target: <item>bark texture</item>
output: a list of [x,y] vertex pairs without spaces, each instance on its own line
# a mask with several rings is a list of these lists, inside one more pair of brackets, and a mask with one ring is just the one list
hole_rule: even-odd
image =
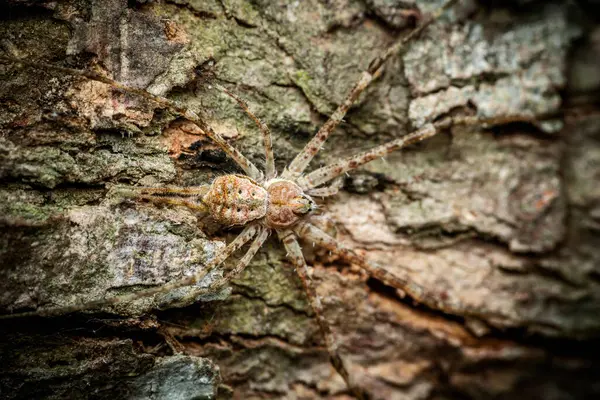
[[[597,347],[600,330],[600,118],[597,107],[600,88],[600,24],[591,18],[590,1],[564,3],[522,0],[495,5],[465,0],[387,64],[381,78],[365,93],[313,163],[314,167],[403,135],[436,118],[459,112],[482,116],[545,115],[566,111],[563,116],[533,124],[456,128],[417,147],[387,157],[345,177],[344,191],[323,203],[324,213],[335,221],[338,238],[400,276],[409,276],[429,295],[441,299],[441,309],[429,309],[307,242],[304,249],[328,318],[356,379],[377,399],[584,399],[600,396],[600,364]],[[190,186],[209,183],[216,176],[238,170],[210,140],[187,134],[193,126],[147,102],[78,77],[0,64],[0,306],[3,314],[95,300],[178,279],[200,269],[236,234],[185,208],[157,206],[121,198],[117,185]],[[113,0],[85,2],[75,1],[12,1],[0,7],[0,49],[23,58],[103,71],[126,84],[175,99],[200,114],[205,121],[259,165],[263,159],[259,132],[232,100],[211,88],[211,80],[232,88],[271,127],[280,172],[341,101],[362,69],[421,15],[411,2],[388,0],[283,1],[241,0],[160,2]],[[279,243],[272,239],[228,290],[173,309],[186,290],[78,315],[0,321],[0,397],[9,399],[116,398],[148,399],[249,398],[349,398],[342,379],[335,373],[299,281]],[[442,1],[417,1],[420,12],[431,12]],[[221,269],[200,283],[209,286]]]

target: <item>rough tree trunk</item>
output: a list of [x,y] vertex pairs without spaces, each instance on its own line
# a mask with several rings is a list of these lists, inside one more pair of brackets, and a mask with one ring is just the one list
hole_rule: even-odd
[[[567,109],[564,117],[537,124],[512,124],[488,130],[477,128],[455,129],[414,148],[373,163],[345,178],[345,189],[322,207],[336,222],[338,237],[399,276],[410,276],[423,291],[439,300],[439,309],[428,308],[363,274],[360,270],[307,244],[304,248],[330,322],[356,379],[377,399],[498,398],[581,399],[600,395],[600,363],[595,345],[600,333],[600,123],[595,95],[600,91],[600,25],[586,19],[589,3],[522,1],[495,6],[465,1],[386,66],[383,76],[370,88],[323,149],[314,166],[400,136],[430,120],[455,112],[492,116],[553,114]],[[202,268],[236,232],[220,229],[187,208],[157,206],[118,198],[113,185],[198,185],[237,169],[210,140],[187,134],[191,125],[139,99],[77,77],[0,64],[0,201],[2,229],[0,252],[0,308],[7,313],[92,300],[170,281]],[[75,67],[102,69],[121,82],[174,98],[201,114],[204,120],[260,165],[262,153],[258,131],[231,100],[209,88],[212,79],[233,88],[273,130],[279,171],[286,165],[338,104],[363,68],[418,16],[408,2],[391,0],[281,1],[248,0],[139,2],[123,0],[43,2],[14,1],[0,8],[0,47],[11,54]],[[272,239],[233,285],[218,296],[176,310],[167,305],[183,293],[173,293],[111,309],[55,318],[0,321],[0,398],[79,398],[190,399],[219,398],[347,398],[345,386],[330,364],[320,334],[298,280],[279,243]],[[432,11],[441,2],[417,2],[422,12]]]

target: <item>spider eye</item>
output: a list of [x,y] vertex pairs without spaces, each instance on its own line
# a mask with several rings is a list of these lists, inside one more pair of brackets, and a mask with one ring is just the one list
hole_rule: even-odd
[[241,210],[239,207],[237,210],[238,213],[242,211]]
[[242,195],[240,194],[242,194],[242,190],[240,189],[238,192],[238,194]]

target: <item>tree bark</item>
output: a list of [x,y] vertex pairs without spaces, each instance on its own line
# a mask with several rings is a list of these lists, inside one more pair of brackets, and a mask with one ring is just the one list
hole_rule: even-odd
[[[500,6],[464,1],[386,64],[382,77],[366,91],[311,166],[315,167],[401,136],[437,118],[458,113],[488,117],[522,115],[538,117],[537,123],[454,128],[416,147],[390,155],[344,177],[344,191],[321,202],[323,213],[334,220],[338,238],[399,277],[408,277],[441,305],[434,310],[366,275],[358,268],[307,243],[303,246],[326,313],[353,375],[374,399],[591,398],[600,395],[597,341],[600,331],[600,118],[598,110],[600,87],[600,26],[585,2],[513,1]],[[0,304],[3,314],[97,300],[180,279],[204,267],[238,231],[215,226],[208,218],[183,207],[164,207],[120,198],[115,186],[194,186],[208,183],[217,176],[240,171],[213,142],[190,134],[191,124],[137,97],[120,93],[103,84],[46,70],[23,69],[0,63],[0,207],[1,211]],[[281,172],[344,97],[368,62],[442,1],[418,2],[419,8],[399,0],[273,2],[256,0],[133,2],[112,0],[87,2],[9,2],[0,8],[1,50],[14,56],[104,72],[122,83],[171,98],[190,108],[259,166],[264,158],[259,131],[236,104],[210,86],[214,81],[232,88],[273,131],[277,169]],[[272,238],[228,290],[185,307],[173,308],[186,290],[80,314],[0,321],[0,398],[110,398],[159,399],[232,398],[348,398],[350,394],[328,360],[321,335],[298,278],[278,241]],[[219,269],[202,283],[207,285],[222,273]]]

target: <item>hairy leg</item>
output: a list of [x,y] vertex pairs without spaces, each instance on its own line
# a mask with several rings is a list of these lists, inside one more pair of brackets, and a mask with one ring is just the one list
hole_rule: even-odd
[[[403,293],[408,295],[417,302],[442,311],[450,313],[452,312],[446,304],[450,299],[441,300],[433,294],[428,292],[421,286],[412,281],[410,278],[400,277],[388,271],[375,263],[369,261],[312,224],[306,222],[299,224],[294,228],[294,232],[302,239],[316,244],[330,251],[355,264],[366,271],[370,276],[379,280],[389,286],[399,290]],[[461,306],[461,309],[468,315],[470,311]],[[477,311],[472,311],[473,316],[477,316]]]
[[300,278],[312,308],[315,313],[318,324],[325,340],[328,353],[333,366],[344,380],[347,386],[357,398],[362,399],[366,398],[365,394],[355,383],[350,375],[346,366],[339,354],[339,345],[329,325],[323,315],[323,307],[314,287],[310,282],[310,278],[308,275],[307,265],[298,241],[292,231],[278,231],[279,238],[283,243],[288,257],[295,267]]
[[175,102],[163,97],[152,94],[144,90],[131,87],[122,84],[114,80],[95,72],[63,67],[48,63],[23,60],[16,57],[4,55],[0,55],[0,61],[12,63],[17,66],[23,68],[31,68],[39,70],[53,70],[67,74],[79,76],[106,84],[117,90],[142,97],[170,110],[175,113],[187,119],[197,125],[201,132],[199,135],[207,136],[238,164],[245,172],[249,176],[256,180],[261,180],[262,174],[254,164],[249,160],[239,151],[232,146],[221,137],[195,113],[188,109],[179,105]]
[[246,103],[240,98],[221,85],[214,85],[220,90],[234,99],[242,109],[255,123],[261,132],[263,137],[263,144],[265,152],[265,179],[269,180],[275,177],[276,173],[275,169],[274,158],[272,143],[272,135],[267,125],[261,120],[251,111]]
[[0,319],[5,319],[32,316],[42,316],[46,317],[65,314],[80,311],[87,310],[120,303],[130,302],[145,297],[149,297],[158,294],[170,292],[181,287],[194,285],[203,279],[210,271],[223,262],[232,254],[253,238],[261,228],[256,224],[251,224],[246,227],[237,237],[202,270],[192,276],[160,286],[138,291],[134,293],[85,303],[68,306],[43,309],[29,312],[0,315]]
[[233,269],[229,271],[221,278],[212,283],[208,288],[197,288],[192,290],[183,297],[173,302],[169,301],[165,306],[170,308],[187,305],[196,300],[199,296],[213,294],[218,292],[224,288],[231,280],[240,274],[248,265],[267,239],[269,235],[269,230],[259,226],[259,232],[243,257],[241,258]]
[[341,160],[332,164],[322,167],[298,179],[299,186],[305,190],[318,190],[313,188],[315,188],[335,178],[348,171],[359,167],[373,160],[411,144],[413,144],[434,136],[438,131],[431,123],[422,128],[398,139],[389,142],[358,154]]
[[519,122],[535,123],[536,118],[528,115],[513,116],[486,118],[482,118],[470,116],[457,116],[444,118],[434,123],[427,124],[420,128],[402,137],[328,165],[317,169],[304,176],[300,177],[297,182],[302,188],[310,193],[319,189],[318,186],[322,185],[346,172],[357,168],[373,160],[384,156],[392,152],[427,139],[452,126],[468,126],[473,125],[485,127],[496,125]]
[[347,112],[361,94],[377,76],[381,74],[383,64],[394,54],[395,54],[405,45],[415,38],[428,26],[440,17],[444,11],[455,4],[458,0],[448,0],[426,20],[406,36],[396,42],[380,55],[370,62],[368,69],[362,73],[359,79],[345,99],[334,112],[327,121],[294,159],[283,173],[282,178],[294,180],[300,176],[313,158],[319,151],[330,134],[343,119]]
[[202,201],[203,197],[210,188],[210,185],[204,185],[205,186],[183,188],[173,187],[174,188],[166,187],[155,188],[153,187],[117,187],[112,190],[116,195],[126,198],[136,199],[140,199],[157,204],[166,204],[183,206],[198,211],[204,212],[208,209]]
[[328,186],[310,189],[306,192],[311,196],[316,197],[323,197],[321,198],[332,196],[338,193],[343,186],[344,180],[338,177],[335,181]]

